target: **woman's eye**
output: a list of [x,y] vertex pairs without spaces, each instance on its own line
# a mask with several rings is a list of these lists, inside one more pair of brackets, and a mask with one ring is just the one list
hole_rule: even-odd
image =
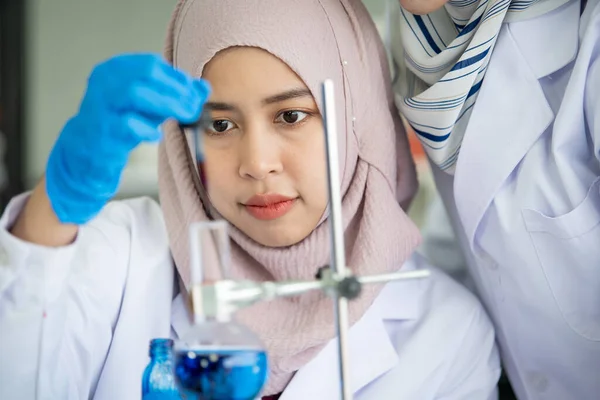
[[293,110],[291,111],[286,111],[280,114],[278,118],[277,119],[278,122],[282,122],[288,124],[295,124],[305,119],[308,115],[307,113],[300,111]]
[[225,120],[214,120],[209,128],[209,131],[216,133],[223,133],[233,128],[233,124],[231,121]]

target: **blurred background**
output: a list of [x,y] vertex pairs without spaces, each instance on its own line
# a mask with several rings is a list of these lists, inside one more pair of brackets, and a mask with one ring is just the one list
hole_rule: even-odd
[[[33,187],[43,174],[48,155],[58,134],[67,120],[76,112],[85,89],[88,76],[95,65],[115,54],[126,52],[161,52],[167,24],[177,0],[0,0],[0,210],[4,209],[11,197]],[[424,241],[419,251],[435,265],[439,266],[459,280],[464,280],[464,260],[457,246],[443,206],[435,189],[430,171],[422,149],[414,135],[409,131],[411,147],[418,169],[420,189],[409,213],[423,233]],[[147,196],[157,198],[157,154],[155,146],[145,145],[134,151],[122,179],[118,197]],[[397,0],[363,0],[385,40],[387,26],[386,7],[397,6]],[[503,379],[502,399],[514,399]]]

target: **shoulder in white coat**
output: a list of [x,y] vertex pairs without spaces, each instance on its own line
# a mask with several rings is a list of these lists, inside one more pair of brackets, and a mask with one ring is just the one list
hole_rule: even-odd
[[[0,399],[64,399],[103,398],[97,394],[106,391],[105,381],[119,382],[108,376],[121,375],[119,379],[130,382],[139,378],[128,374],[145,363],[148,338],[169,331],[169,316],[172,293],[173,270],[161,212],[157,204],[148,198],[109,203],[97,218],[81,228],[74,243],[60,248],[48,248],[21,241],[8,232],[27,200],[27,194],[14,198],[5,211],[0,223],[0,352]],[[139,398],[139,383],[123,385],[123,396],[114,396],[114,392],[105,398]]]

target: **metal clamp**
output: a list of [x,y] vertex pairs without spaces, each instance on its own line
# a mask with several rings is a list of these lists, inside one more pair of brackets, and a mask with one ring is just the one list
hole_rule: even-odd
[[353,275],[340,276],[333,273],[329,267],[323,267],[318,271],[316,280],[308,281],[287,281],[275,282],[271,281],[265,282],[222,280],[209,285],[197,285],[192,288],[192,298],[197,300],[194,306],[194,312],[205,318],[216,319],[222,321],[227,321],[233,313],[260,301],[267,301],[281,297],[290,297],[316,290],[320,290],[334,298],[338,297],[351,300],[359,296],[364,284],[384,283],[390,281],[426,278],[430,274],[428,270],[420,270],[368,276],[357,277]]

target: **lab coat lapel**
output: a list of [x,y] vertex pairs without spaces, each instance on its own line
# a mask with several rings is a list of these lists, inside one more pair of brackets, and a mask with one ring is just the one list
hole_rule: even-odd
[[577,54],[579,40],[580,0],[573,0],[547,15],[532,20],[511,23],[509,29],[519,50],[535,77],[539,79],[555,72],[574,60]]
[[189,314],[186,308],[186,301],[181,292],[175,298],[172,303],[171,314],[171,326],[177,338],[181,338],[192,326],[192,322],[190,318]]
[[[392,368],[398,363],[398,357],[386,331],[382,319],[375,315],[365,315],[365,317],[352,328],[349,335],[350,380],[351,388],[354,393]],[[295,400],[318,399],[336,400],[341,398],[341,392],[338,362],[337,339],[328,343],[326,347],[310,362],[298,371],[282,395],[280,400]]]
[[[422,301],[422,281],[406,281],[396,282],[385,287],[380,295],[364,316],[350,329],[348,341],[349,359],[349,381],[351,385],[352,392],[356,394],[362,389],[395,367],[399,361],[397,347],[390,337],[384,321],[414,320],[418,318],[421,312]],[[341,399],[341,390],[340,386],[337,345],[337,339],[331,341],[314,359],[298,371],[282,395],[280,400],[290,400],[323,399],[332,400]]]
[[476,251],[475,242],[476,230],[487,208],[504,181],[508,178],[537,139],[552,123],[554,116],[541,87],[538,79],[561,68],[574,59],[578,46],[579,2],[574,1],[555,11],[532,20],[504,25],[499,36],[487,72],[464,137],[455,173],[454,188],[456,205],[472,249]]

